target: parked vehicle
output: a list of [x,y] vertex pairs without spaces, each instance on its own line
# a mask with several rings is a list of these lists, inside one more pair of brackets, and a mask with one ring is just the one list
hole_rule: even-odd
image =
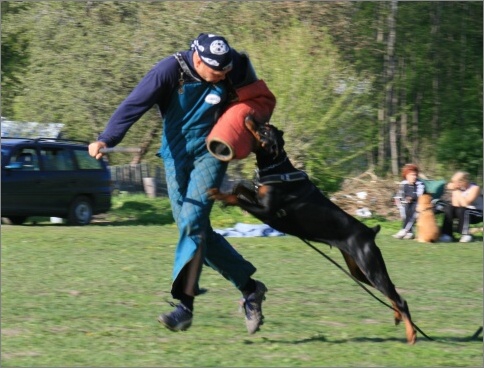
[[23,224],[29,216],[47,216],[65,218],[68,224],[75,225],[85,225],[90,223],[93,215],[108,211],[111,206],[111,183],[110,172],[104,160],[96,160],[88,155],[88,142],[69,140],[40,138],[36,139],[22,138],[2,138],[1,153],[1,216],[8,219],[11,224]]

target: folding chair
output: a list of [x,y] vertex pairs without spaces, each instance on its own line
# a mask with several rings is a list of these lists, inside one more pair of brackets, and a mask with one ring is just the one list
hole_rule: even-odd
[[[483,210],[479,209],[474,206],[468,206],[465,212],[464,213],[463,235],[470,235],[470,225],[473,224],[478,224],[482,222],[483,222]],[[478,199],[477,206],[480,208],[484,207],[483,206],[483,197],[482,193]]]
[[425,193],[432,195],[432,202],[434,209],[434,214],[442,213],[443,209],[446,204],[447,203],[441,199],[445,191],[446,182],[447,181],[443,179],[439,180],[419,179],[424,183],[425,187]]

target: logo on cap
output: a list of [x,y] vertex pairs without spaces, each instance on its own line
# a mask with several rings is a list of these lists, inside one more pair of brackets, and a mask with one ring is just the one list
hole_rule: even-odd
[[222,40],[214,40],[210,45],[210,52],[213,54],[218,55],[222,55],[228,52],[229,52],[229,48],[227,44]]

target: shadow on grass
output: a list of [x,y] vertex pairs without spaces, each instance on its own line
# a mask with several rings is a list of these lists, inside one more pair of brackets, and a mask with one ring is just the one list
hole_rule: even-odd
[[[174,224],[171,208],[156,206],[152,204],[135,201],[127,201],[114,211],[93,216],[93,218],[89,226],[120,226],[165,225]],[[65,219],[63,223],[51,223],[49,217],[41,216],[31,216],[27,220],[22,226],[66,226]]]
[[[372,342],[376,343],[389,342],[400,342],[406,344],[407,340],[404,338],[399,338],[391,337],[387,338],[371,337],[358,337],[339,339],[334,340],[328,339],[323,335],[316,335],[316,336],[300,339],[273,339],[262,337],[262,343],[286,344],[293,345],[320,342],[335,344],[340,344],[356,342]],[[452,336],[430,336],[432,340],[427,339],[421,336],[418,337],[417,343],[427,342],[438,343],[446,343],[446,344],[471,342],[476,343],[482,343],[482,333],[480,339],[478,333],[471,336],[462,336],[458,337]],[[244,344],[255,344],[257,341],[248,340],[244,340]]]
[[93,224],[98,225],[122,226],[131,225],[166,225],[174,223],[171,208],[161,208],[152,204],[135,201],[126,201],[120,208],[116,209],[115,214],[107,214],[107,221],[94,222]]

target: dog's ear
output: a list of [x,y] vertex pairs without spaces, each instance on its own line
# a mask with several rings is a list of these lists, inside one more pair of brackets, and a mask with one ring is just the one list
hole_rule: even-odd
[[258,128],[259,124],[257,123],[252,115],[247,115],[244,122],[246,127],[252,134],[256,139],[258,141],[260,141],[260,136],[258,130]]

